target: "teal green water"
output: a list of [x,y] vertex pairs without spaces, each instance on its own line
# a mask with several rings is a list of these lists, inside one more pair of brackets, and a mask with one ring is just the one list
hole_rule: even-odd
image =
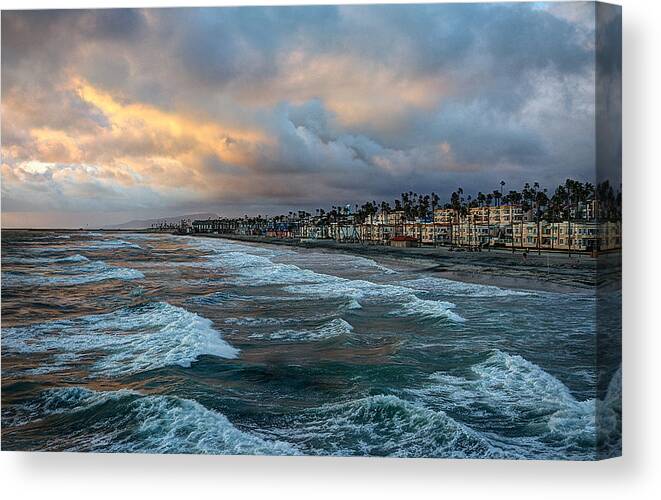
[[[619,371],[607,375],[611,383],[597,391],[595,296],[589,292],[568,294],[506,289],[446,280],[428,273],[391,269],[357,256],[161,235],[73,233],[69,235],[2,231],[2,449],[177,453],[344,455],[593,460],[598,446],[619,447],[620,396]],[[619,353],[618,338],[606,348]],[[596,408],[604,415],[597,426]]]

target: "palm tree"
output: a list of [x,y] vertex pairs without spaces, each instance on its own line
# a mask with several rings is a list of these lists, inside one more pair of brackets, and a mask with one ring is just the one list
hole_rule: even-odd
[[496,206],[500,207],[501,205],[502,194],[500,191],[496,190],[494,190],[492,194],[493,197],[496,203]]

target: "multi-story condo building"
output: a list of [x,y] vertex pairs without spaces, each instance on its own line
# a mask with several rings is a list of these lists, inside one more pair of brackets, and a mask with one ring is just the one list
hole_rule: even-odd
[[193,232],[207,232],[224,234],[261,235],[275,238],[330,239],[340,242],[386,245],[393,241],[406,242],[406,246],[419,246],[424,245],[466,247],[474,249],[503,248],[507,249],[591,252],[621,248],[621,226],[619,222],[597,222],[594,217],[597,213],[597,205],[592,202],[571,211],[580,218],[556,222],[534,220],[533,211],[525,211],[518,205],[472,207],[463,213],[451,208],[439,208],[434,210],[432,217],[408,220],[403,211],[380,212],[369,216],[361,222],[355,214],[348,212],[330,218],[318,215],[314,216],[301,212],[297,215],[283,216],[268,220],[260,218],[225,219],[194,221],[191,226]]

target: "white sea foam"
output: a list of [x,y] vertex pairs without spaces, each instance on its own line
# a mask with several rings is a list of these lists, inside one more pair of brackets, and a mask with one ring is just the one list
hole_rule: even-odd
[[[40,409],[41,415],[84,412],[111,404],[112,410],[106,412],[95,410],[84,418],[91,424],[82,429],[65,429],[61,440],[68,443],[67,450],[74,451],[132,452],[165,453],[226,454],[294,455],[299,454],[297,449],[283,442],[264,439],[234,426],[223,414],[206,408],[198,402],[173,396],[143,396],[133,391],[119,391],[99,392],[76,387],[48,391],[43,395]],[[49,449],[47,442],[44,449]]]
[[306,250],[299,252],[291,252],[293,259],[297,265],[321,270],[330,269],[333,271],[342,270],[349,270],[353,273],[357,272],[371,272],[378,271],[384,274],[394,274],[397,272],[371,259],[359,256],[343,254],[328,253]]
[[376,395],[346,402],[325,405],[308,411],[291,422],[288,428],[274,433],[288,441],[301,444],[305,453],[339,455],[372,455],[410,457],[499,458],[505,455],[500,450],[479,434],[440,411],[434,411],[412,402],[407,401],[393,395]]
[[501,288],[496,286],[468,283],[441,278],[433,277],[425,277],[400,282],[400,285],[416,290],[442,293],[452,296],[460,296],[480,298],[485,298],[534,295],[535,292]]
[[35,236],[30,239],[32,239],[36,240],[47,239],[49,240],[54,239],[70,239],[70,235],[63,234],[61,235],[38,236]]
[[81,246],[78,248],[85,250],[108,250],[126,248],[139,249],[143,249],[139,245],[119,239],[117,240],[104,240],[92,241],[87,244]]
[[508,440],[503,438],[502,442],[508,442],[514,448],[528,449],[527,456],[537,456],[541,458],[562,458],[568,449],[583,449],[582,453],[574,451],[574,458],[593,459],[596,433],[595,416],[595,400],[577,401],[566,386],[556,378],[533,363],[517,355],[512,355],[497,350],[487,360],[472,367],[473,376],[465,379],[438,372],[431,377],[431,386],[418,390],[411,390],[426,404],[474,416],[480,419],[488,418],[491,426],[522,426],[526,428],[528,437]]
[[[212,326],[211,321],[184,309],[163,302],[135,307],[127,307],[108,314],[86,316],[70,320],[51,322],[25,327],[3,329],[3,348],[5,352],[24,353],[50,353],[50,359],[39,362],[42,370],[61,371],[86,360],[91,361],[90,371],[98,375],[117,376],[173,365],[187,367],[201,355],[208,354],[226,358],[235,358],[239,351],[228,344]],[[57,356],[64,353],[75,356],[73,360],[63,360]]]
[[58,269],[57,272],[50,275],[46,275],[41,273],[15,272],[3,272],[2,277],[3,285],[11,287],[30,285],[34,286],[43,285],[50,285],[71,286],[114,279],[123,280],[131,280],[144,278],[144,274],[135,269],[112,266],[100,261],[93,261],[80,266],[69,266],[65,269]]
[[398,310],[390,314],[393,315],[410,316],[431,319],[448,319],[457,322],[465,322],[464,318],[452,311],[456,307],[453,303],[441,301],[419,299],[417,297],[407,302]]
[[349,298],[349,308],[358,308],[364,303],[391,303],[399,306],[391,315],[415,316],[425,319],[445,319],[457,322],[466,321],[461,316],[450,309],[455,308],[455,304],[444,301],[427,300],[421,299],[409,288],[394,285],[378,284],[363,280],[351,280],[329,276],[325,281],[311,284],[294,285],[285,287],[286,292],[307,295],[320,298]]
[[350,261],[364,267],[376,269],[386,274],[396,274],[396,271],[386,266],[382,265],[371,259],[355,256],[351,256]]
[[48,264],[85,262],[90,260],[84,256],[79,254],[69,256],[56,258],[49,258],[45,257],[41,258],[37,257],[30,258],[24,257],[6,257],[2,259],[2,263],[23,264]]
[[[400,312],[405,315],[418,315],[423,318],[446,319],[452,321],[464,321],[460,315],[450,310],[455,306],[451,303],[419,299],[411,289],[403,286],[376,283],[365,280],[353,280],[300,268],[292,264],[275,263],[266,255],[258,255],[236,251],[242,246],[224,242],[218,244],[199,242],[196,247],[215,252],[209,256],[208,266],[216,266],[232,276],[231,281],[235,284],[243,286],[283,286],[285,291],[294,294],[319,298],[349,299],[348,308],[359,309],[364,301],[396,303],[401,306]],[[252,247],[242,247],[246,250],[252,250]]]
[[247,299],[225,292],[219,291],[207,294],[199,295],[191,297],[186,301],[190,303],[202,305],[216,305],[233,301],[244,301]]
[[317,281],[321,275],[313,271],[302,269],[295,265],[275,263],[265,256],[249,254],[238,252],[227,252],[215,255],[209,259],[207,266],[213,268],[218,268],[235,276],[234,283],[246,286],[257,286],[280,285],[296,283],[308,283]]
[[340,318],[337,318],[315,327],[300,329],[296,330],[292,329],[280,330],[274,332],[262,333],[255,333],[250,335],[251,338],[262,338],[272,340],[289,342],[306,341],[316,341],[323,340],[351,333],[354,327],[346,321]]

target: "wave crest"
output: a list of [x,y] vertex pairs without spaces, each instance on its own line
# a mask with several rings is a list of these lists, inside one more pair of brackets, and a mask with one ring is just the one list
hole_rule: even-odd
[[353,330],[353,326],[345,320],[340,318],[335,318],[316,327],[297,330],[290,329],[277,331],[263,334],[259,333],[251,334],[250,338],[265,338],[270,340],[289,341],[319,341],[351,333]]
[[458,458],[475,457],[500,457],[500,452],[479,435],[441,411],[434,411],[392,395],[376,395],[346,402],[326,405],[310,410],[290,423],[287,429],[275,433],[305,448],[306,453],[314,454],[391,456],[408,457],[451,457]]
[[[298,455],[297,450],[286,443],[267,440],[237,428],[221,413],[208,409],[196,401],[172,396],[143,396],[136,392],[123,390],[100,392],[78,387],[72,387],[45,391],[38,404],[30,409],[43,419],[56,414],[60,417],[53,423],[45,421],[43,425],[58,426],[59,439],[52,445],[46,440],[42,450],[60,449],[70,451],[164,453]],[[88,424],[82,427],[78,424],[82,418]]]
[[212,326],[211,321],[187,310],[162,302],[133,307],[128,307],[107,314],[85,316],[75,319],[38,324],[27,327],[8,328],[3,330],[3,350],[12,353],[43,353],[51,356],[46,360],[41,360],[39,368],[34,369],[32,373],[45,373],[68,370],[83,361],[91,362],[90,371],[94,374],[108,376],[120,376],[172,365],[187,367],[201,355],[206,354],[227,358],[235,358],[239,351],[223,340],[220,334]]

